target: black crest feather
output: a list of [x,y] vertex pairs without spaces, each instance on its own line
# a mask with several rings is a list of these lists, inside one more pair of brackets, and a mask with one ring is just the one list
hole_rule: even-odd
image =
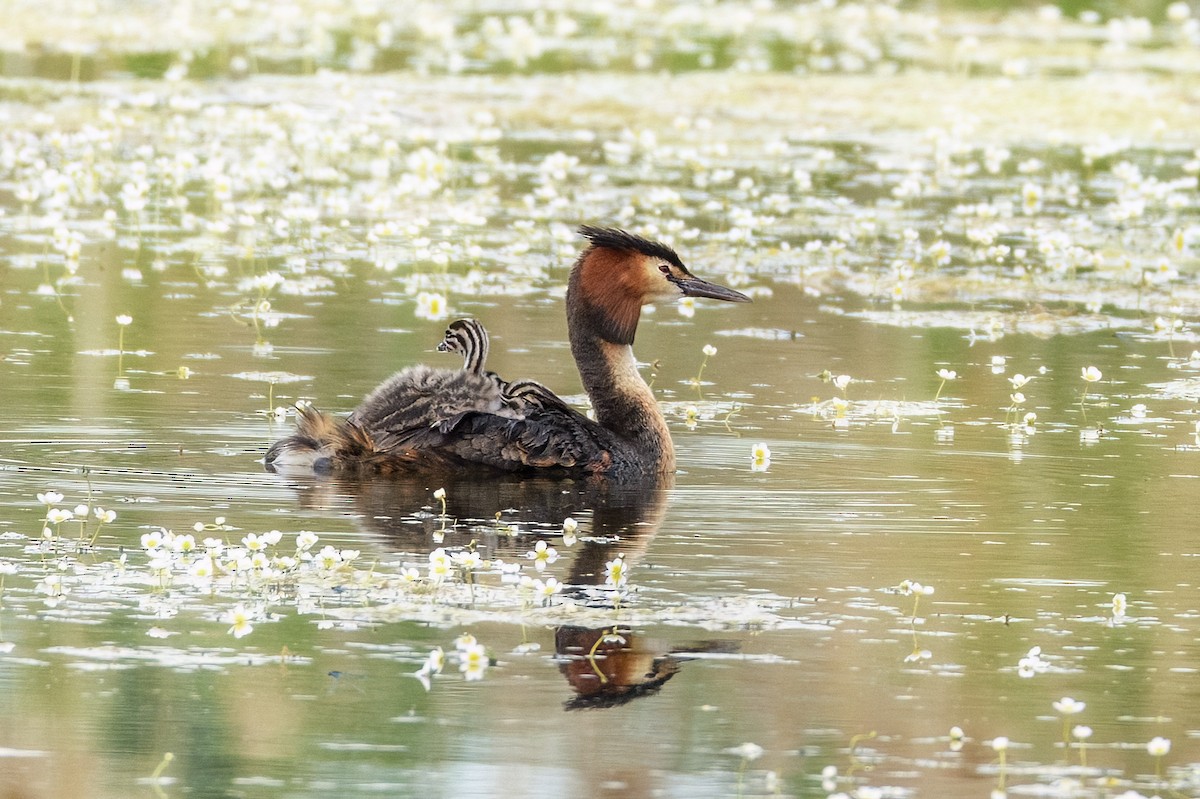
[[590,241],[592,247],[602,247],[625,251],[635,251],[650,256],[659,258],[677,267],[686,268],[677,253],[668,246],[619,229],[611,228],[602,228],[585,225],[580,227],[578,232]]

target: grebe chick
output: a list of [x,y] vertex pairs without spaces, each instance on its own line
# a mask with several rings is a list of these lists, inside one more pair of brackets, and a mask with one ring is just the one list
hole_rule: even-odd
[[525,379],[521,379],[505,383],[501,390],[503,395],[517,410],[526,410],[530,408],[553,408],[561,410],[570,410],[570,406],[547,387],[536,381]]
[[299,409],[296,433],[274,443],[264,458],[267,468],[376,472],[411,472],[486,467],[499,470],[551,474],[604,475],[625,479],[649,478],[674,472],[675,456],[669,430],[650,389],[640,375],[631,349],[643,304],[689,296],[748,303],[749,298],[739,292],[694,277],[671,247],[619,230],[583,226],[579,232],[589,241],[571,269],[566,299],[567,327],[573,356],[596,415],[595,422],[567,406],[547,388],[530,389],[531,381],[516,381],[517,389],[525,404],[523,412],[514,411],[497,382],[473,372],[408,367],[374,390],[346,420],[333,419],[309,407]]
[[489,350],[489,337],[485,327],[479,321],[471,319],[460,319],[451,323],[446,329],[443,340],[436,346],[439,352],[459,353],[464,359],[464,370],[477,374],[495,374],[485,372],[485,365]]
[[527,379],[506,382],[494,372],[484,370],[489,347],[489,334],[481,322],[471,319],[461,319],[453,322],[448,326],[443,339],[437,346],[438,351],[457,353],[464,357],[464,370],[490,377],[496,381],[504,397],[514,410],[521,411],[529,407],[569,409],[568,405],[543,384]]

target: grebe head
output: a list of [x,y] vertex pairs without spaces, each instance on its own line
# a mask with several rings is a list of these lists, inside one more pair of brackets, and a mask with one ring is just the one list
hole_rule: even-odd
[[632,344],[642,305],[688,296],[709,298],[734,302],[751,302],[750,298],[735,290],[700,279],[691,273],[674,250],[663,244],[617,229],[583,226],[578,231],[591,242],[578,258],[572,273],[567,300],[569,312],[580,312],[604,339],[619,344]]
[[443,340],[436,346],[439,352],[459,353],[465,360],[464,369],[478,373],[482,372],[488,355],[489,341],[488,333],[481,323],[472,319],[461,319],[453,322],[447,327]]

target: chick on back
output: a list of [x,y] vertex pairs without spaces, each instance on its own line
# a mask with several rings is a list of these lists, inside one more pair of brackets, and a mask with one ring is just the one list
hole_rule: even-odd
[[443,341],[438,345],[438,351],[458,353],[464,357],[464,370],[489,377],[496,381],[504,398],[513,410],[523,412],[538,408],[567,409],[566,403],[547,387],[536,381],[528,379],[505,381],[495,373],[485,369],[486,358],[489,351],[489,334],[481,321],[470,319],[459,319],[448,325]]
[[483,324],[475,319],[460,319],[450,323],[446,330],[443,339],[437,346],[438,351],[460,354],[464,359],[463,370],[480,375],[489,374],[495,377],[494,373],[485,372],[485,366],[489,350],[489,335]]

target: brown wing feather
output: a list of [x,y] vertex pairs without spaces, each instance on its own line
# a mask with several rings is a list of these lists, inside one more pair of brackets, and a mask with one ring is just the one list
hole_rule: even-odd
[[533,409],[522,418],[509,418],[490,413],[467,411],[432,427],[392,432],[386,440],[388,448],[395,447],[453,462],[457,466],[486,466],[507,471],[541,470],[558,468],[565,472],[606,473],[613,463],[612,448],[619,445],[610,432],[576,411],[555,409]]

